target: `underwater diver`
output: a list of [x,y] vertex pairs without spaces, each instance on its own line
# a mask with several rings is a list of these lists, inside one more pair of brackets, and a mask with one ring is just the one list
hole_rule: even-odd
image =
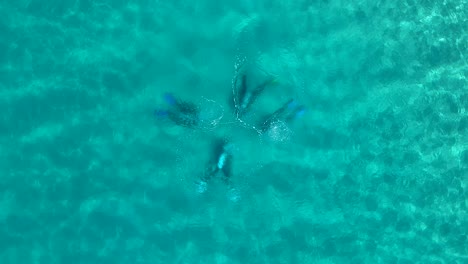
[[165,102],[168,104],[169,108],[164,110],[162,109],[157,109],[154,113],[156,117],[161,118],[167,118],[173,122],[178,125],[192,128],[197,126],[199,123],[199,114],[200,110],[195,104],[188,102],[183,101],[177,98],[171,93],[165,93],[163,97]]
[[218,175],[222,176],[222,180],[227,183],[228,183],[231,176],[232,170],[232,144],[225,140],[217,140],[215,143],[211,159],[203,177],[202,181],[206,182],[210,179]]
[[306,110],[305,106],[298,104],[296,100],[290,99],[274,112],[266,117],[260,126],[263,133],[269,130],[275,122],[281,121],[287,123],[291,122],[297,118],[303,116]]
[[235,189],[230,186],[230,180],[232,173],[232,154],[233,144],[226,140],[217,140],[215,143],[211,159],[207,167],[203,176],[198,184],[198,193],[204,193],[207,189],[208,182],[215,177],[221,177],[222,181],[229,186],[229,197],[232,201],[236,201],[239,199],[239,195]]
[[[261,94],[267,86],[276,82],[274,78],[269,79],[259,85],[253,90],[249,90],[247,86],[247,78],[245,74],[242,74],[242,81],[239,88],[238,92],[234,97],[236,116],[241,117],[248,112],[251,106]],[[237,85],[237,76],[234,84]]]

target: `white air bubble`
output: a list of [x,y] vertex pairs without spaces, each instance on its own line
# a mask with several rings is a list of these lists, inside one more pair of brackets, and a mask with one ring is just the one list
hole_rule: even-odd
[[200,106],[199,119],[200,117],[200,124],[201,128],[206,129],[213,129],[218,126],[220,122],[224,116],[224,107],[220,104],[214,100],[203,97],[202,98],[199,104]]
[[207,188],[207,183],[204,181],[200,181],[197,185],[197,192],[201,194],[206,192]]
[[271,140],[277,142],[281,142],[289,140],[291,136],[292,132],[285,122],[281,121],[278,120],[271,123],[270,127],[268,129],[265,133],[266,137]]

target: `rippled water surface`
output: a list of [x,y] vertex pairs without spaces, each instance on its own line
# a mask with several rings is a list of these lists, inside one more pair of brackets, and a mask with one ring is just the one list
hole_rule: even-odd
[[323,263],[468,263],[468,31],[468,2],[463,0],[431,1],[244,1],[73,0],[61,1],[18,0],[0,2],[0,263]]

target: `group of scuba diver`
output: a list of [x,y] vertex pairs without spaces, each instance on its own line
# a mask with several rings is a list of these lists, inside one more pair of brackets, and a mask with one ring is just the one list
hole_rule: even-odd
[[[233,143],[226,139],[217,139],[214,144],[212,155],[207,167],[205,171],[197,184],[199,193],[204,193],[207,189],[208,183],[213,177],[218,177],[230,187],[232,192],[236,190],[230,186],[230,181],[232,173]],[[154,115],[159,119],[166,119],[179,126],[190,128],[196,128],[204,125],[204,120],[201,116],[201,108],[194,103],[181,100],[171,93],[166,93],[162,96],[167,107],[163,109],[158,109],[154,111]],[[253,88],[248,87],[246,74],[242,74],[240,84],[237,83],[238,76],[235,77],[232,99],[234,103],[233,108],[237,120],[243,122],[243,117],[251,111],[252,107],[257,100],[264,92],[266,88],[274,83],[275,79],[269,79]],[[279,122],[287,125],[304,114],[306,110],[305,106],[300,104],[294,99],[290,99],[260,121],[257,126],[251,126],[260,134],[266,134],[271,130],[275,129],[275,125]],[[231,194],[231,199],[236,200],[239,198],[239,194]]]

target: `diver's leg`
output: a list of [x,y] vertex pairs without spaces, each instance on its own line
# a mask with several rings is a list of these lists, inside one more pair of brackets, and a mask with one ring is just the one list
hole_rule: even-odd
[[249,92],[246,94],[246,98],[244,106],[244,112],[247,112],[251,106],[255,103],[258,98],[264,91],[267,86],[272,84],[275,83],[275,79],[272,78],[264,82],[259,85],[253,90]]
[[220,172],[224,173],[223,169],[225,164],[225,158],[223,158],[225,140],[219,139],[214,142],[212,156],[198,184],[198,192],[201,193],[206,191],[208,182]]
[[228,199],[234,202],[237,202],[240,198],[240,194],[237,188],[234,187],[231,181],[231,175],[232,173],[230,164],[227,164],[222,170],[223,174],[223,178],[222,179],[228,189],[227,195]]
[[195,104],[188,102],[184,102],[177,98],[171,93],[165,93],[163,96],[164,101],[170,106],[168,110],[156,110],[154,113],[156,117],[160,118],[164,118],[166,117],[178,125],[188,127],[196,127],[199,122],[199,108]]
[[214,177],[218,171],[216,167],[210,166],[212,167],[208,167],[204,172],[200,180],[198,181],[197,186],[197,192],[199,193],[205,193],[208,187],[208,183],[210,180],[210,179]]
[[259,85],[253,90],[252,94],[255,100],[263,91],[264,91],[267,86],[272,84],[276,83],[276,79],[274,78],[270,78]]
[[157,110],[154,110],[154,116],[157,118],[164,119],[162,118],[167,118],[169,114],[168,110],[159,109],[155,109]]
[[247,79],[246,74],[242,75],[242,81],[238,96],[238,100],[236,102],[236,114],[240,117],[246,113],[252,102],[252,94],[247,88]]
[[[232,94],[232,101],[234,110],[236,115],[241,115],[242,109],[241,105],[247,93],[247,78],[245,74],[243,72],[242,74],[238,73],[235,77],[234,80]],[[239,80],[239,76],[241,80],[240,84],[238,84]]]
[[172,106],[175,106],[178,102],[177,98],[171,93],[164,93],[163,98],[166,103]]
[[288,110],[288,108],[292,107],[293,102],[294,104],[294,99],[291,99],[289,100],[271,114],[265,118],[261,126],[263,132],[269,129],[272,123],[279,120],[283,119],[285,114]]
[[224,165],[223,166],[220,170],[222,171],[223,175],[223,181],[228,184],[229,184],[232,173],[232,160],[231,162],[232,157],[231,156],[227,156],[229,157],[226,157],[226,161],[224,161]]
[[245,74],[242,75],[242,80],[240,89],[238,94],[238,98],[237,98],[239,103],[242,102],[246,95],[247,91],[247,78]]
[[176,108],[178,111],[186,113],[193,113],[197,112],[197,107],[195,104],[183,101],[177,98],[171,93],[165,93],[163,96],[165,102],[169,105]]
[[228,194],[227,192],[228,199],[234,202],[237,202],[240,198],[240,194],[237,188],[234,187],[231,181],[232,171],[232,144],[227,142],[225,142],[223,146],[223,152],[222,157],[224,156],[225,157],[223,162],[222,163],[218,163],[218,167],[219,169],[222,173],[222,179],[223,181],[226,185],[228,189]]

